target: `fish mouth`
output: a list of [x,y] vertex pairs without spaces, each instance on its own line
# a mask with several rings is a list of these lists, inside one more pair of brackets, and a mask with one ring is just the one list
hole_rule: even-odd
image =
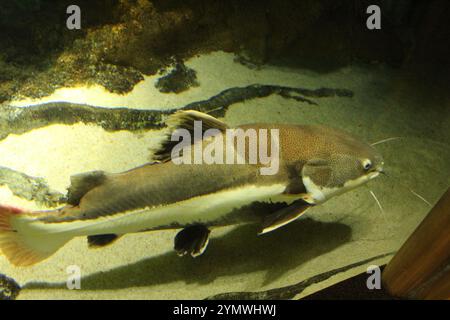
[[376,167],[373,171],[368,174],[368,176],[370,180],[375,178],[379,176],[381,174],[385,174],[383,167],[384,162],[383,164],[382,162],[380,165]]
[[378,177],[381,172],[377,171],[375,171],[368,174],[369,181],[370,180],[371,180],[377,177]]

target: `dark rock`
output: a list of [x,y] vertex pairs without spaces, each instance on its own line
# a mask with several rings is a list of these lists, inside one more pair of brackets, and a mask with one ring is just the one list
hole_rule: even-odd
[[200,85],[197,80],[196,71],[192,69],[185,66],[182,62],[178,62],[170,73],[158,79],[155,85],[155,87],[159,89],[160,92],[167,93],[179,93],[187,90],[191,87],[196,87]]
[[13,279],[6,276],[2,274],[0,274],[0,300],[15,300],[19,294],[21,289],[20,285]]
[[62,194],[51,190],[43,178],[29,176],[25,174],[5,167],[0,167],[0,186],[6,185],[14,195],[30,201],[36,201],[37,203],[52,207],[64,202],[65,198]]

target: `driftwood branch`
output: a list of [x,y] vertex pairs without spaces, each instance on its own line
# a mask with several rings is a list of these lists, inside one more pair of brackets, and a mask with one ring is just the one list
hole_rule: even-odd
[[335,97],[352,97],[354,93],[345,89],[338,89],[322,88],[314,90],[281,86],[256,84],[245,87],[236,87],[227,89],[208,99],[191,103],[181,107],[170,110],[155,110],[156,108],[149,110],[122,108],[107,108],[64,102],[55,102],[26,107],[0,106],[0,141],[11,134],[20,134],[52,124],[65,124],[69,125],[80,122],[88,124],[96,124],[109,131],[124,130],[135,131],[149,129],[156,129],[164,127],[164,121],[168,115],[178,110],[191,109],[207,113],[216,116],[223,116],[230,105],[252,99],[265,97],[275,94],[312,105],[318,105],[312,98]]

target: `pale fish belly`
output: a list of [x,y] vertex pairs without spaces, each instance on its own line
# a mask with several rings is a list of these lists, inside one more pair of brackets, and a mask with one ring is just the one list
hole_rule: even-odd
[[100,217],[94,220],[86,220],[58,223],[45,223],[39,222],[39,226],[35,225],[33,228],[46,229],[46,231],[63,232],[74,237],[86,235],[107,234],[111,233],[118,234],[132,233],[144,230],[159,229],[172,225],[183,226],[194,223],[213,224],[217,221],[223,220],[232,210],[258,201],[261,202],[276,201],[293,202],[292,196],[288,197],[281,195],[287,186],[283,184],[276,184],[268,186],[257,186],[251,185],[231,190],[226,190],[211,194],[182,201],[169,205],[151,208],[144,208],[137,210],[121,213],[110,216]]

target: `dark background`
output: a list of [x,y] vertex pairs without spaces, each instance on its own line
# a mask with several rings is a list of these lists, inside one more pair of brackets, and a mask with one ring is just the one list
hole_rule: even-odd
[[[385,63],[395,68],[400,68],[425,81],[446,85],[450,74],[450,22],[450,0],[381,0],[377,1],[355,0],[163,0],[130,0],[70,1],[17,0],[0,2],[0,102],[18,95],[38,97],[47,95],[59,87],[83,83],[101,84],[113,92],[124,93],[130,91],[136,83],[142,79],[142,74],[154,74],[177,59],[184,59],[199,53],[221,50],[235,52],[240,60],[255,66],[266,63],[291,65],[326,72],[353,63]],[[68,30],[66,26],[66,7],[71,4],[80,5],[82,15],[82,30]],[[366,26],[366,8],[372,4],[380,5],[382,14],[382,30],[368,30]]]

